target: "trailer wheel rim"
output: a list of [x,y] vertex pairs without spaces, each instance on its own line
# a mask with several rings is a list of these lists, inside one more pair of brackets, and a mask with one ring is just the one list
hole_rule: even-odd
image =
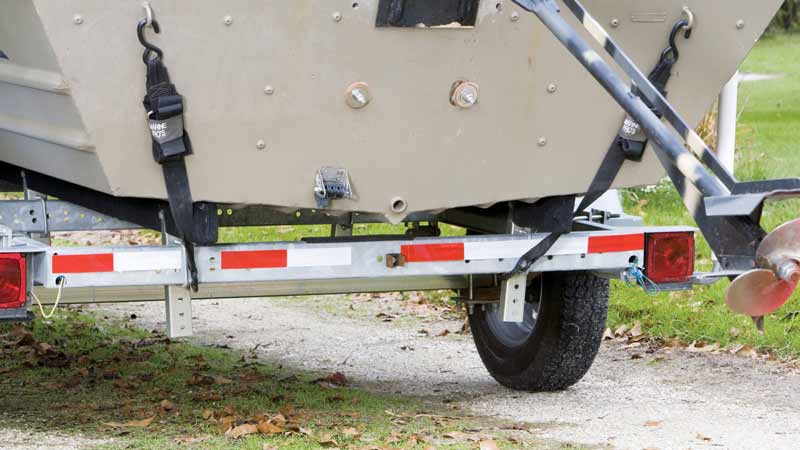
[[534,332],[540,310],[543,283],[540,276],[539,279],[530,284],[527,288],[525,309],[524,312],[524,321],[520,323],[508,322],[504,322],[501,317],[500,310],[500,305],[491,305],[490,310],[486,314],[486,320],[489,330],[497,340],[505,346],[512,348],[524,346]]

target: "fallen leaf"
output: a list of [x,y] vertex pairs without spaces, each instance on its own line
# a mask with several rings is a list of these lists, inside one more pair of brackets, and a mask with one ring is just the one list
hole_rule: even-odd
[[258,423],[257,428],[258,432],[262,434],[271,435],[280,434],[285,432],[286,430],[282,427],[267,421]]
[[346,427],[341,430],[341,434],[350,438],[356,439],[360,437],[362,434],[358,429],[351,427]]
[[165,399],[160,404],[161,408],[165,411],[170,411],[174,409],[175,409],[175,404],[169,400]]
[[699,433],[697,433],[696,436],[697,439],[706,442],[711,442],[712,440],[712,438],[703,435]]
[[140,420],[134,420],[122,423],[115,422],[103,423],[104,425],[115,428],[144,428],[150,425],[154,420],[156,416],[153,416],[148,418]]
[[628,333],[630,337],[636,338],[642,336],[643,332],[642,331],[640,322],[637,321]]
[[479,446],[480,450],[499,450],[498,446],[497,445],[493,440],[490,439],[480,440]]
[[259,430],[257,426],[253,424],[244,424],[232,428],[226,432],[225,431],[225,436],[233,439],[237,439],[247,435],[255,434],[259,432]]
[[602,336],[602,340],[611,340],[614,338],[614,334],[612,330],[610,328],[606,328]]
[[444,330],[436,335],[436,337],[444,337],[450,334],[450,332],[448,329],[444,329]]
[[660,427],[663,423],[663,421],[659,421],[652,420],[645,422],[644,426],[649,427]]
[[623,337],[627,331],[628,330],[628,326],[624,324],[622,324],[614,331],[614,335],[617,337]]
[[339,372],[335,372],[330,374],[325,377],[314,380],[314,383],[326,382],[336,386],[345,386],[347,383],[347,378],[343,373]]
[[213,417],[213,411],[207,409],[203,411],[202,415],[203,419],[207,420]]
[[318,443],[322,446],[325,447],[338,447],[339,445],[336,441],[330,434],[327,434],[318,439]]

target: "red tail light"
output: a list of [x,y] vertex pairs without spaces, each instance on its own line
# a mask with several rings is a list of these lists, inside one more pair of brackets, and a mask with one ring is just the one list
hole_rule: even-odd
[[690,232],[647,233],[646,239],[645,256],[646,261],[645,272],[648,277],[656,283],[676,283],[689,281],[694,271],[694,234]]
[[15,309],[24,307],[26,303],[26,265],[25,256],[21,254],[0,254],[0,309]]

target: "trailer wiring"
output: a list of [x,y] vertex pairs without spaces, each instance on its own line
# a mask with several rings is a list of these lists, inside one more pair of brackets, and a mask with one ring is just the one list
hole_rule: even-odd
[[638,258],[634,257],[631,262],[630,266],[627,271],[623,275],[623,279],[628,286],[632,286],[636,285],[642,287],[647,294],[652,295],[658,294],[661,290],[657,283],[656,283],[646,276],[642,268],[638,266]]
[[59,305],[62,295],[64,286],[66,285],[66,279],[64,276],[60,276],[59,278],[57,295],[50,313],[45,313],[43,305],[40,300],[32,290],[30,292],[31,297],[34,299],[37,304],[41,314],[44,319],[49,319],[53,317]]

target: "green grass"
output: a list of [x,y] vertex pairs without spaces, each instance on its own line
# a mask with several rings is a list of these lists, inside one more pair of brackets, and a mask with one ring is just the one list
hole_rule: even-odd
[[[401,396],[377,394],[315,381],[327,374],[291,373],[255,361],[250,353],[172,342],[157,334],[75,312],[63,311],[52,321],[39,320],[26,327],[0,326],[0,407],[5,427],[37,431],[76,433],[114,440],[100,448],[149,449],[189,448],[196,449],[262,449],[271,446],[283,449],[324,449],[327,436],[334,439],[340,448],[357,449],[373,446],[422,450],[429,445],[442,449],[472,449],[477,445],[466,437],[491,436],[501,449],[530,448],[554,449],[573,448],[532,439],[530,434],[498,430],[508,424],[493,420],[470,417],[452,409]],[[233,416],[237,425],[246,421],[257,422],[259,413],[270,418],[281,412],[290,423],[283,428],[297,432],[272,435],[250,435],[238,440],[224,435],[219,423],[224,416]],[[154,418],[148,426],[129,426],[131,421]],[[423,436],[428,442],[410,442],[414,436]],[[447,437],[449,433],[462,433],[454,439]],[[172,407],[161,407],[165,399]],[[519,434],[521,441],[508,439]],[[214,420],[203,418],[213,412]],[[190,445],[180,443],[196,438]]]
[[[800,130],[800,35],[778,34],[764,37],[743,65],[742,71],[771,74],[786,74],[782,79],[743,84],[740,93],[740,120],[737,132],[737,178],[747,180],[800,176],[800,158],[797,153]],[[724,290],[729,282],[725,281],[709,287],[699,287],[690,292],[667,293],[651,296],[617,282],[612,292],[609,325],[613,327],[640,321],[646,333],[659,338],[677,338],[687,341],[717,342],[722,345],[747,344],[779,355],[800,354],[800,295],[796,294],[785,306],[767,319],[766,334],[762,336],[754,330],[750,319],[729,312],[724,303]],[[633,189],[626,192],[625,205],[629,212],[642,215],[647,225],[694,225],[671,184],[663,184],[654,189]],[[769,203],[765,210],[762,223],[768,230],[800,216],[800,200]],[[704,239],[698,235],[698,269],[707,270],[711,267],[710,250]]]

